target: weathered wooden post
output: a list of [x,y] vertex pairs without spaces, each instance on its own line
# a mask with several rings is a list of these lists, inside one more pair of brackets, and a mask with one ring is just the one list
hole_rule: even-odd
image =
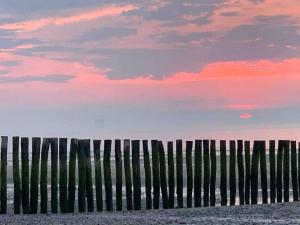
[[209,205],[209,191],[210,173],[210,167],[209,150],[209,140],[203,140],[203,151],[204,169],[204,173],[203,188],[204,192],[203,197],[203,203],[204,207],[210,206]]
[[239,196],[240,205],[244,205],[245,202],[244,197],[244,190],[245,186],[244,181],[245,181],[244,172],[244,167],[243,152],[244,148],[243,144],[243,140],[238,140],[237,143],[237,158],[238,174],[239,178],[238,178]]
[[30,212],[29,201],[29,139],[26,137],[22,137],[21,140],[21,157],[22,177],[21,176],[22,183],[22,209],[24,214],[26,214]]
[[262,196],[262,200],[263,204],[267,204],[268,202],[268,191],[267,174],[266,157],[266,146],[265,141],[260,141],[259,143],[260,147],[259,152],[260,150],[260,162],[261,180]]
[[234,140],[231,140],[230,143],[230,205],[235,205],[236,191],[236,144]]
[[276,166],[275,151],[275,140],[270,140],[269,143],[269,152],[270,170],[270,199],[271,203],[275,203],[276,199],[276,171],[275,164]]
[[85,151],[86,169],[86,190],[87,206],[87,210],[88,212],[92,212],[94,211],[94,207],[93,190],[92,172],[91,163],[90,147],[91,147],[90,139],[89,139],[85,141]]
[[75,199],[76,183],[76,159],[78,144],[78,139],[72,137],[70,145],[69,162],[69,168],[68,187],[68,212],[70,212],[70,213],[74,212]]
[[115,156],[116,174],[116,209],[117,211],[121,211],[122,209],[122,166],[123,168],[122,163],[121,144],[121,140],[115,140]]
[[169,141],[167,144],[168,152],[168,178],[169,196],[169,208],[174,208],[174,202],[175,184],[175,180],[174,173],[175,175],[174,161],[173,146],[173,142]]
[[110,140],[105,140],[104,143],[104,155],[103,160],[104,178],[105,187],[106,199],[106,207],[107,211],[113,211],[113,206],[112,191],[112,187],[111,168],[110,158],[111,154],[111,147],[112,141]]
[[125,141],[124,139],[124,168],[125,176],[126,192],[127,210],[129,211],[133,210],[132,190],[132,179],[131,174],[130,155],[130,140],[126,139]]
[[192,208],[192,202],[193,184],[193,171],[192,158],[193,142],[191,141],[187,141],[186,144],[186,163],[187,181],[187,206],[188,208]]
[[183,208],[183,161],[182,144],[182,140],[176,140],[176,170],[177,188],[177,196],[178,208]]
[[210,160],[211,166],[210,187],[210,206],[215,206],[216,199],[215,196],[215,192],[216,174],[216,142],[215,140],[211,140],[210,143]]
[[59,186],[59,195],[60,209],[61,213],[67,213],[68,211],[68,203],[67,184],[67,142],[68,142],[67,138],[60,138],[59,141]]
[[155,209],[159,209],[160,195],[160,176],[159,159],[158,140],[153,140],[151,141],[152,155],[152,164],[153,182],[153,208]]
[[197,207],[201,207],[201,199],[202,173],[202,140],[195,140],[195,145],[194,164],[194,206]]
[[40,203],[40,211],[42,214],[46,214],[48,210],[48,186],[47,188],[48,181],[48,177],[47,173],[48,169],[48,155],[50,146],[50,142],[48,138],[43,138],[41,154],[41,166],[40,171],[41,169],[40,178],[40,194],[41,198]]
[[289,154],[290,150],[290,141],[286,140],[284,143],[284,158],[283,163],[284,163],[283,167],[284,183],[284,202],[288,202],[289,200],[289,186],[290,178],[289,180],[290,166],[290,158]]
[[101,153],[100,149],[101,145],[101,140],[95,140],[93,141],[94,155],[95,173],[95,179],[96,197],[96,203],[97,211],[99,212],[103,211],[103,205],[102,188],[102,180],[101,161],[101,157],[100,153]]
[[283,158],[284,142],[283,140],[279,140],[278,143],[277,164],[277,197],[277,202],[280,203],[282,202],[282,175]]
[[160,179],[162,198],[163,204],[163,208],[166,209],[168,208],[168,192],[167,185],[166,168],[166,164],[164,148],[162,141],[159,141],[158,144],[159,149],[160,173]]
[[78,208],[79,212],[86,212],[86,172],[85,145],[85,141],[87,140],[78,140],[78,146],[77,150],[78,160]]
[[300,193],[300,142],[298,142],[298,181],[299,195]]
[[133,140],[132,143],[132,166],[133,184],[133,192],[134,206],[134,210],[141,210],[141,187],[140,168],[140,141],[138,140]]
[[37,137],[33,137],[35,138],[32,138],[32,157],[31,176],[30,195],[30,213],[35,214],[37,213],[38,207],[38,193],[39,173],[39,166],[40,156],[41,142],[41,138]]
[[2,214],[6,214],[7,212],[7,153],[8,141],[8,137],[6,136],[2,136],[1,139],[1,204],[0,213]]
[[148,140],[144,140],[142,141],[143,147],[144,167],[145,175],[145,183],[146,201],[146,209],[152,209],[152,196],[151,198],[152,192],[152,184],[151,173],[150,158],[148,146]]
[[291,141],[291,171],[292,181],[293,195],[293,199],[294,201],[298,201],[298,196],[299,196],[298,192],[298,188],[297,171],[297,145],[296,141]]
[[57,213],[58,211],[58,178],[57,180],[58,172],[58,138],[51,138],[50,143],[51,141],[51,212],[53,213]]
[[251,167],[250,150],[250,141],[246,141],[244,142],[245,152],[245,204],[248,205],[250,204],[250,190],[251,172]]
[[258,171],[259,155],[260,145],[259,141],[254,141],[253,148],[252,158],[251,169],[251,204],[257,204],[258,190]]
[[221,175],[220,180],[220,188],[221,202],[221,206],[226,206],[227,204],[227,159],[226,146],[226,142],[225,140],[221,140],[220,143],[220,171]]
[[18,137],[14,137],[12,138],[13,148],[13,172],[14,190],[14,214],[20,214],[21,210],[21,188],[20,179],[19,160],[19,144],[20,138]]

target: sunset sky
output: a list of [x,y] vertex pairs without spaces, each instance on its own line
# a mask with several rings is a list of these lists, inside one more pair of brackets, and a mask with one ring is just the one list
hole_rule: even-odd
[[0,2],[0,128],[2,135],[78,137],[119,138],[138,138],[185,139],[204,138],[227,139],[278,139],[283,138],[300,139],[300,0],[147,0],[53,0],[49,1],[31,0],[10,0]]

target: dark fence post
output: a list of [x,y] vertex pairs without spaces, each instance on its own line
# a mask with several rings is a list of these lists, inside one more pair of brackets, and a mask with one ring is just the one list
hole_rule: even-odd
[[21,159],[22,175],[21,180],[22,178],[22,209],[24,214],[28,214],[30,212],[29,201],[29,139],[26,137],[22,137],[21,140]]
[[88,212],[92,212],[94,211],[94,207],[93,190],[92,171],[91,164],[91,155],[90,151],[91,145],[90,139],[87,139],[85,142],[85,149],[86,167],[86,190],[87,206],[87,210]]
[[174,202],[175,184],[175,180],[174,176],[175,172],[174,163],[173,144],[171,141],[167,143],[168,153],[168,178],[169,196],[169,208],[174,208]]
[[47,173],[48,169],[48,155],[50,146],[50,142],[48,138],[43,138],[42,148],[41,153],[41,166],[40,171],[41,169],[40,178],[40,193],[41,197],[40,206],[40,211],[42,214],[46,214],[48,210],[48,186],[47,188],[48,181],[48,177]]
[[1,139],[1,206],[0,213],[2,214],[6,214],[7,212],[7,153],[8,141],[8,137],[6,136],[2,136]]
[[77,150],[78,160],[78,208],[79,212],[86,212],[86,168],[85,149],[85,140],[78,140],[78,146]]
[[289,186],[290,178],[289,180],[290,166],[290,158],[289,154],[290,150],[290,141],[285,141],[284,144],[284,163],[283,167],[284,179],[284,202],[288,202],[289,200]]
[[277,202],[280,203],[282,202],[282,178],[283,174],[282,173],[283,159],[284,141],[280,140],[279,139],[278,143],[277,164],[277,197]]
[[143,153],[144,163],[145,179],[145,183],[146,201],[146,209],[152,209],[152,196],[151,198],[152,192],[152,184],[151,173],[150,158],[148,146],[148,140],[143,140],[142,145],[143,143]]
[[132,191],[132,179],[131,174],[130,155],[130,140],[126,139],[125,141],[124,139],[124,168],[125,176],[126,192],[127,210],[131,211],[132,210],[133,210]]
[[151,141],[152,155],[152,164],[153,182],[153,208],[155,209],[159,209],[160,199],[160,176],[159,159],[158,140],[153,140]]
[[231,140],[230,143],[230,205],[235,205],[236,191],[236,144],[234,140]]
[[101,140],[95,140],[93,141],[94,155],[95,173],[95,179],[96,197],[96,203],[97,211],[99,212],[103,211],[103,206],[102,187],[102,180],[101,161],[101,153],[100,149],[101,145]]
[[299,195],[300,193],[300,142],[298,142],[298,181]]
[[176,170],[177,188],[177,196],[178,208],[183,208],[183,159],[182,144],[182,140],[176,140]]
[[140,168],[140,141],[138,140],[133,140],[132,143],[132,166],[133,184],[133,192],[134,206],[134,210],[141,210],[141,187]]
[[39,168],[40,156],[41,142],[41,138],[37,137],[33,137],[35,138],[32,138],[32,157],[31,176],[30,195],[30,209],[32,214],[36,214],[38,209],[38,193],[39,173]]
[[56,138],[51,138],[51,180],[51,209],[52,213],[57,213],[58,211],[58,184],[57,180],[58,172],[58,139]]
[[160,179],[162,198],[163,204],[163,208],[166,209],[168,208],[168,193],[167,184],[166,169],[166,165],[165,154],[164,147],[162,141],[159,141],[158,144],[159,150],[160,168]]
[[194,206],[197,207],[201,207],[201,195],[202,177],[202,140],[195,140],[195,144],[194,163]]
[[275,203],[276,199],[276,170],[275,165],[276,167],[275,150],[275,142],[274,140],[270,140],[269,143],[269,152],[270,170],[270,201],[271,203]]
[[267,174],[266,157],[266,146],[265,141],[261,141],[259,142],[260,148],[260,162],[261,180],[262,196],[262,200],[263,204],[267,204],[268,202],[268,187]]
[[244,148],[243,147],[243,140],[238,140],[237,143],[237,158],[238,174],[239,178],[238,179],[239,193],[239,197],[240,205],[244,205],[244,194],[245,182],[244,184],[245,179],[244,174],[244,167],[243,152]]
[[188,208],[192,208],[192,202],[193,184],[193,171],[192,158],[193,142],[191,141],[187,141],[186,144],[186,163],[187,181],[187,206]]
[[210,173],[210,167],[209,150],[209,140],[203,140],[203,151],[204,169],[204,173],[203,188],[204,192],[203,197],[203,203],[204,207],[210,206],[209,205],[209,191]]
[[291,144],[291,173],[292,179],[293,195],[293,199],[294,201],[298,201],[298,196],[299,196],[298,192],[298,188],[297,171],[297,145],[296,141],[292,141]]
[[112,141],[110,140],[105,140],[104,143],[104,155],[103,160],[104,178],[105,187],[106,199],[106,207],[107,211],[113,211],[113,206],[112,191],[112,187],[111,168],[110,158],[111,154],[111,147]]
[[116,209],[117,211],[121,211],[122,209],[122,163],[121,144],[121,140],[115,140],[115,157],[116,175]]
[[68,212],[70,212],[70,213],[74,212],[75,199],[76,183],[76,159],[78,144],[78,139],[72,137],[70,145],[69,162],[69,168],[68,187]]
[[216,142],[215,140],[211,140],[210,143],[210,161],[211,165],[210,186],[210,206],[215,206],[216,199],[215,196],[215,192],[216,174]]
[[257,204],[258,190],[258,169],[259,157],[259,153],[260,145],[258,141],[254,141],[253,148],[252,158],[251,169],[251,204]]
[[14,190],[14,214],[20,214],[21,210],[21,188],[20,179],[19,160],[19,141],[20,141],[19,137],[14,137],[12,138],[13,148],[13,172]]
[[250,204],[250,190],[251,172],[251,167],[250,150],[250,141],[246,141],[244,142],[245,152],[245,186],[245,204],[248,205]]
[[220,188],[221,202],[221,206],[226,206],[227,204],[227,159],[226,146],[226,142],[225,140],[221,140],[220,143],[220,171],[221,175],[220,180]]
[[67,185],[67,145],[68,139],[66,138],[60,138],[59,141],[59,186],[59,190],[60,196],[59,194],[60,206],[60,211],[63,213],[67,213],[68,211],[68,204]]

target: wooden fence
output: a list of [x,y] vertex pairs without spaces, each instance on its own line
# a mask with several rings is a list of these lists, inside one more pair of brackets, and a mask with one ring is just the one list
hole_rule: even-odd
[[[300,189],[300,144],[295,141],[284,140],[274,141],[254,141],[251,148],[250,141],[236,140],[227,141],[204,140],[167,142],[165,146],[161,140],[142,141],[136,140],[115,140],[113,145],[112,140],[71,139],[61,138],[42,138],[12,137],[12,151],[8,151],[8,136],[1,136],[0,191],[0,213],[7,213],[8,207],[7,190],[8,170],[8,152],[12,152],[13,210],[14,214],[25,213],[68,213],[76,211],[83,212],[123,210],[131,210],[212,206],[219,204],[223,206],[232,205],[257,204],[260,197],[263,204],[279,202],[298,201]],[[292,194],[290,199],[290,185]]]

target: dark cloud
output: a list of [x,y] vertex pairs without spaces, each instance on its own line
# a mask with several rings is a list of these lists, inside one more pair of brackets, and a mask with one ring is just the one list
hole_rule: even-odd
[[22,62],[21,61],[15,60],[8,60],[4,61],[0,61],[0,65],[6,66],[9,67],[13,67],[18,65]]
[[237,16],[241,13],[238,12],[233,11],[229,12],[225,12],[221,13],[222,16],[229,17]]
[[55,83],[66,83],[75,77],[76,76],[71,75],[59,74],[48,74],[50,75],[40,76],[34,76],[30,75],[17,77],[7,77],[9,76],[4,77],[0,77],[0,83],[19,83],[36,82]]

